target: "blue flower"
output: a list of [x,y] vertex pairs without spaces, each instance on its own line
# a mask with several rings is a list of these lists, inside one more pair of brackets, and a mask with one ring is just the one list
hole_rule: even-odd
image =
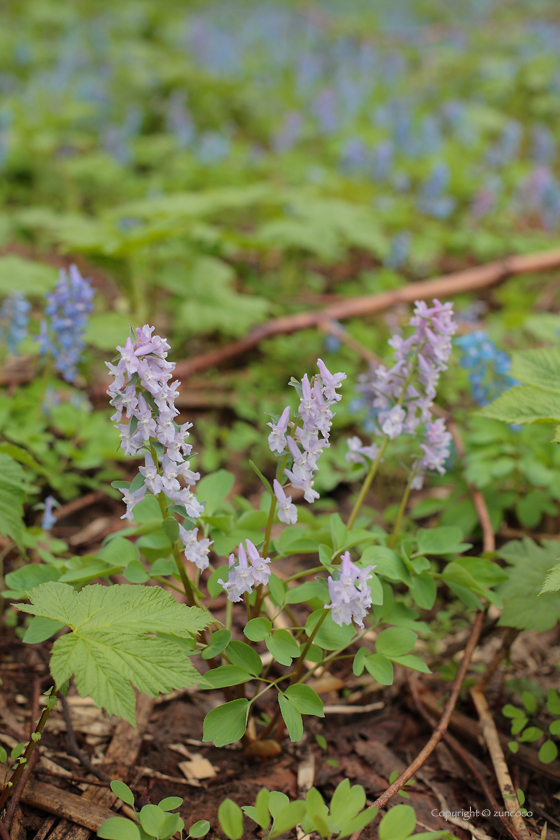
[[473,398],[480,405],[486,405],[498,397],[500,393],[512,387],[517,382],[508,374],[511,364],[509,356],[503,351],[498,350],[494,343],[488,337],[486,331],[477,330],[456,339],[456,343],[462,352],[461,366],[469,372],[469,381]]
[[59,281],[53,292],[47,295],[46,318],[42,321],[40,334],[38,338],[41,348],[41,352],[49,355],[53,358],[55,367],[67,382],[74,382],[77,375],[77,365],[83,358],[82,352],[85,345],[85,335],[89,315],[93,309],[92,299],[94,291],[88,281],[83,278],[75,265],[71,265],[68,274],[61,269]]
[[27,335],[28,329],[29,313],[31,306],[23,294],[19,292],[12,292],[3,302],[0,308],[0,341],[5,344],[8,351],[11,355],[17,355],[18,350],[20,343],[24,340]]

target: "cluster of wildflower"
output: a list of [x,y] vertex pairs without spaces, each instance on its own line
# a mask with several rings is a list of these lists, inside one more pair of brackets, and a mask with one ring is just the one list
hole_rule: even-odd
[[428,471],[436,471],[441,475],[445,474],[445,464],[450,454],[452,436],[446,429],[444,419],[438,417],[436,421],[425,423],[424,442],[419,445],[424,454],[413,463],[413,477],[411,483],[411,489],[422,489],[424,473]]
[[[165,339],[153,334],[155,328],[146,326],[136,329],[136,342],[128,338],[124,347],[117,347],[119,354],[116,364],[106,363],[114,381],[108,390],[115,413],[112,417],[121,436],[121,447],[127,455],[134,456],[144,452],[145,462],[138,470],[144,481],[140,487],[123,491],[123,499],[128,508],[122,518],[133,519],[133,508],[143,499],[147,490],[156,495],[162,492],[173,502],[184,507],[186,515],[196,520],[204,509],[190,489],[201,477],[191,470],[188,458],[193,448],[187,441],[192,424],[187,422],[180,426],[174,421],[179,412],[175,405],[179,381],[169,382],[176,364],[166,361],[169,345]],[[180,537],[185,547],[185,556],[201,569],[207,568],[209,547],[212,543],[208,540],[197,540],[197,529],[189,531],[180,525]],[[121,422],[126,411],[127,422]],[[183,479],[184,487],[178,479]]]
[[28,330],[29,314],[31,305],[22,293],[18,292],[12,292],[9,296],[5,298],[0,309],[0,341],[5,345],[8,352],[12,355],[16,355],[20,344],[26,338]]
[[56,521],[53,511],[53,508],[57,503],[53,496],[50,495],[45,498],[43,516],[41,522],[41,528],[45,531],[51,531]]
[[[301,397],[297,415],[304,425],[295,427],[294,436],[288,435],[290,408],[285,408],[277,423],[268,423],[271,429],[268,440],[271,451],[283,456],[287,449],[293,460],[292,469],[286,469],[284,473],[293,487],[304,491],[304,497],[307,502],[311,503],[320,496],[313,488],[313,475],[318,469],[317,463],[323,449],[329,447],[329,436],[334,414],[329,408],[342,398],[336,390],[346,377],[345,373],[331,374],[322,360],[318,358],[317,363],[321,377],[315,377],[311,383],[306,373],[301,381]],[[287,502],[283,491],[279,494],[275,487],[277,499],[284,517],[281,521],[297,521],[297,511],[294,506]]]
[[271,573],[269,567],[270,559],[261,557],[255,545],[247,538],[245,547],[243,543],[239,543],[237,561],[233,552],[229,558],[228,581],[218,580],[226,592],[228,600],[234,602],[240,601],[245,593],[250,594],[256,584],[267,585]]
[[368,583],[371,577],[371,571],[376,567],[371,565],[361,569],[350,560],[350,555],[347,550],[342,556],[341,561],[340,572],[335,573],[336,578],[328,576],[328,586],[331,602],[326,608],[331,610],[331,615],[334,622],[342,626],[344,624],[349,625],[354,621],[363,629],[363,620],[372,604],[371,592]]
[[[407,339],[396,333],[388,342],[394,351],[395,364],[389,369],[380,364],[368,374],[358,390],[362,392],[369,406],[376,433],[394,439],[402,434],[415,435],[422,425],[425,438],[425,457],[415,462],[415,486],[421,486],[423,471],[427,469],[443,469],[442,455],[449,447],[449,438],[443,421],[433,422],[431,410],[436,393],[436,388],[441,372],[446,369],[452,345],[451,339],[456,329],[451,303],[442,304],[434,299],[432,308],[422,301],[416,302],[413,316],[408,325],[414,327],[414,333]],[[367,455],[358,437],[348,441],[349,449],[346,460],[357,461],[360,455]]]
[[350,463],[366,464],[365,457],[369,458],[371,461],[375,461],[379,452],[379,447],[375,444],[369,445],[364,445],[362,441],[357,435],[348,439],[347,443],[349,451],[346,454],[345,459]]
[[93,290],[88,281],[83,278],[75,265],[70,265],[68,276],[64,270],[60,270],[60,279],[53,292],[47,295],[46,318],[42,321],[39,338],[41,352],[52,356],[56,368],[67,382],[74,382],[77,374],[77,365],[82,358],[82,354],[85,344],[85,335],[88,317],[93,309]]
[[456,343],[462,353],[460,365],[468,371],[469,381],[474,400],[480,405],[486,405],[498,397],[500,393],[512,387],[516,382],[508,373],[511,363],[508,354],[497,349],[496,345],[490,340],[486,331],[476,330],[456,339]]

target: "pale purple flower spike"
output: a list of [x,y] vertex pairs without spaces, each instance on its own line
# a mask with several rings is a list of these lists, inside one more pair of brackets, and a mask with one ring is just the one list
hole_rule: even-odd
[[[451,339],[457,327],[453,319],[452,303],[443,304],[435,299],[431,308],[423,301],[416,301],[413,316],[408,324],[414,328],[413,334],[407,339],[395,334],[388,342],[393,349],[395,364],[389,370],[383,365],[377,366],[369,375],[360,389],[369,401],[375,418],[377,432],[393,439],[402,434],[416,435],[421,425],[424,455],[414,463],[413,468],[416,472],[411,485],[415,490],[422,487],[424,470],[436,470],[442,475],[445,471],[443,465],[449,453],[450,435],[445,429],[445,421],[440,419],[434,422],[431,411],[440,374],[447,368],[447,362],[452,349]],[[350,452],[347,460],[356,460],[352,455],[354,450],[349,441]],[[404,388],[412,373],[412,381]]]
[[[329,447],[329,437],[333,414],[329,408],[341,399],[341,395],[335,391],[346,377],[345,373],[331,374],[322,360],[318,358],[317,363],[321,377],[315,377],[311,383],[306,373],[301,381],[302,394],[298,411],[298,415],[304,426],[296,426],[294,432],[295,437],[287,435],[289,420],[289,407],[285,408],[277,424],[269,423],[272,431],[268,438],[270,450],[280,455],[284,454],[287,447],[293,459],[292,469],[287,469],[283,472],[294,488],[303,490],[305,500],[311,503],[320,496],[313,488],[313,475],[318,469],[317,462],[323,449]],[[279,520],[293,524],[297,520],[297,508],[293,505],[284,506],[285,495],[282,499],[274,489],[279,503]],[[295,438],[302,447],[301,451]]]
[[251,593],[255,584],[267,585],[270,575],[270,559],[261,557],[255,545],[247,538],[245,547],[243,543],[239,543],[237,563],[233,552],[229,558],[229,568],[228,579],[225,583],[222,579],[218,580],[226,592],[229,601],[236,602],[242,600],[242,595]]
[[375,461],[379,453],[379,446],[374,444],[367,446],[363,445],[362,440],[357,436],[347,439],[348,451],[345,456],[346,461],[350,463],[356,463],[365,464],[366,462],[364,456],[368,457],[371,461]]
[[[175,420],[179,412],[174,403],[178,393],[179,381],[169,382],[176,364],[167,361],[167,352],[170,348],[166,340],[153,334],[154,328],[147,325],[136,330],[136,342],[129,337],[123,347],[116,347],[120,354],[117,365],[106,363],[110,373],[115,378],[108,390],[115,413],[112,417],[121,436],[121,446],[125,454],[134,456],[144,452],[144,465],[138,469],[144,480],[143,485],[134,491],[123,491],[123,500],[128,507],[122,518],[132,520],[134,507],[144,498],[147,490],[155,495],[163,491],[172,502],[184,506],[187,516],[196,520],[205,509],[190,489],[200,478],[199,473],[191,471],[188,459],[193,447],[187,441],[192,424],[188,423],[179,426]],[[180,525],[180,537],[185,547],[185,556],[203,570],[208,567],[209,539],[197,540],[197,529],[189,531]],[[157,463],[153,458],[152,449],[157,452]],[[124,412],[128,422],[122,422]]]
[[376,567],[371,565],[361,569],[350,560],[350,555],[348,551],[342,554],[340,572],[337,579],[328,576],[328,587],[332,603],[324,608],[330,609],[333,621],[341,626],[344,624],[349,625],[354,621],[363,629],[363,620],[372,604],[371,592],[368,583],[371,576],[371,571]]

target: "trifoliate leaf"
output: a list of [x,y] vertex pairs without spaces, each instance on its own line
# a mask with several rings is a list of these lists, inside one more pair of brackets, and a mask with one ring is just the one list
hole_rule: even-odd
[[176,645],[166,640],[148,635],[160,632],[171,632],[179,636],[195,635],[209,623],[208,615],[198,608],[178,604],[169,593],[157,587],[89,585],[79,593],[67,584],[51,582],[40,585],[28,593],[32,604],[18,606],[22,611],[49,618],[69,626],[73,632],[63,636],[55,642],[51,659],[51,672],[57,685],[61,685],[74,674],[78,691],[85,696],[90,695],[98,706],[135,724],[133,685],[150,696],[205,682],[186,656],[178,655]]

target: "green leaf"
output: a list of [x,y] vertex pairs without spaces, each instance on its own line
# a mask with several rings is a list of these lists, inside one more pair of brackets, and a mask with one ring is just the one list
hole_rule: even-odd
[[284,793],[277,791],[270,791],[269,795],[268,806],[271,815],[273,819],[289,804],[289,797]]
[[222,509],[226,498],[232,490],[235,479],[233,473],[223,470],[218,471],[204,477],[197,485],[197,497],[200,502],[205,502],[204,516],[210,516],[214,514],[219,510]]
[[73,630],[55,642],[51,659],[51,672],[58,687],[74,674],[78,691],[84,696],[90,695],[96,704],[134,724],[135,698],[131,683],[150,696],[205,682],[186,657],[177,657],[177,647],[168,641],[147,635],[159,632],[172,632],[181,636],[197,633],[208,624],[209,618],[202,610],[177,603],[170,594],[158,587],[131,586],[109,587],[94,584],[77,593],[70,585],[52,582],[39,585],[28,594],[32,605],[19,605],[20,610],[62,622]]
[[126,538],[117,536],[100,550],[98,557],[112,566],[120,566],[124,568],[131,562],[139,560],[139,551],[136,545]]
[[47,264],[14,255],[0,256],[0,294],[6,295],[16,289],[26,295],[42,297],[54,288],[58,280],[58,273],[55,268]]
[[319,696],[311,687],[301,684],[294,684],[286,689],[284,694],[301,714],[310,714],[324,718],[323,703]]
[[4,764],[6,763],[8,758],[6,750],[2,747],[0,745],[0,763]]
[[6,574],[5,579],[6,586],[8,587],[8,592],[4,591],[2,597],[14,599],[23,599],[27,597],[26,593],[41,584],[58,580],[61,574],[59,570],[54,567],[37,563],[33,563],[21,567],[15,571]]
[[171,796],[165,798],[158,803],[158,807],[165,811],[172,811],[178,808],[182,805],[183,801],[182,797],[175,796]]
[[397,805],[389,810],[381,820],[378,831],[379,840],[405,840],[414,830],[416,823],[416,817],[413,807],[406,805]]
[[510,704],[503,705],[502,711],[503,715],[511,719],[519,717],[525,717],[523,710]]
[[546,592],[557,592],[560,588],[560,563],[557,563],[548,573],[539,595]]
[[509,579],[497,587],[497,592],[504,602],[504,608],[498,623],[502,626],[510,626],[525,630],[535,629],[540,632],[550,629],[560,620],[560,599],[555,592],[547,592],[540,594],[545,576],[558,559],[558,541],[544,540],[540,546],[530,539],[526,538],[519,541],[511,541],[497,550],[497,554],[509,564]]
[[263,830],[267,828],[270,822],[269,810],[268,807],[270,795],[268,790],[266,788],[262,788],[258,793],[255,804],[255,820],[257,823]]
[[442,573],[442,579],[451,586],[455,585],[475,594],[477,596],[487,599],[501,607],[502,603],[499,597],[490,590],[481,586],[463,566],[455,562],[452,562],[447,564]]
[[243,737],[246,728],[249,710],[249,701],[243,697],[224,704],[214,709],[205,716],[203,727],[203,741],[213,741],[217,747],[224,746],[239,740]]
[[520,717],[516,717],[512,722],[511,727],[511,733],[515,735],[519,734],[523,729],[528,722],[528,718],[525,716]]
[[260,617],[259,618],[251,619],[244,628],[243,633],[248,639],[255,642],[264,640],[272,630],[272,623],[267,619]]
[[314,581],[307,581],[288,590],[286,603],[291,604],[307,602],[315,598],[320,599],[323,603],[327,603],[329,599],[328,588],[326,582]]
[[223,665],[215,669],[211,669],[204,675],[211,688],[216,689],[245,683],[253,679],[252,675],[243,669],[235,665]]
[[538,757],[541,762],[545,764],[549,764],[553,762],[558,756],[558,749],[557,744],[550,740],[546,740],[542,745],[539,750]]
[[236,665],[254,675],[258,676],[262,669],[262,662],[255,650],[245,643],[240,641],[235,640],[230,642],[225,650],[226,655],[232,664]]
[[257,466],[252,460],[249,460],[249,464],[255,473],[259,478],[267,491],[269,492],[272,497],[273,491],[270,483],[262,473]]
[[65,626],[65,623],[40,616],[35,616],[31,621],[22,640],[26,643],[33,644],[44,641],[52,636]]
[[393,627],[385,630],[380,633],[376,641],[376,652],[383,655],[391,658],[401,656],[409,652],[415,646],[417,639],[417,634],[407,628]]
[[[313,640],[316,645],[324,650],[337,650],[347,646],[357,633],[352,625],[344,625],[340,626],[333,621],[329,610],[327,615]],[[308,636],[311,634],[319,620],[324,616],[325,610],[322,608],[313,612],[308,618],[306,622],[305,629]]]
[[547,348],[531,349],[512,353],[512,363],[510,371],[510,375],[524,384],[540,388],[560,395],[560,346]]
[[305,803],[308,816],[313,823],[315,829],[319,832],[322,837],[329,837],[331,832],[328,825],[329,815],[328,809],[320,792],[314,786],[307,792]]
[[524,691],[521,696],[523,704],[525,708],[530,715],[534,715],[537,710],[537,701],[534,695],[530,692]]
[[364,663],[367,670],[381,685],[392,685],[394,676],[393,671],[393,666],[390,660],[384,656],[379,654],[370,654],[365,657]]
[[367,808],[343,826],[339,835],[338,840],[340,840],[357,832],[362,830],[366,826],[378,815],[378,808]]
[[288,698],[280,691],[278,696],[281,713],[285,723],[291,742],[298,742],[303,737],[303,724],[301,714]]
[[113,780],[110,784],[111,789],[116,796],[129,806],[134,807],[134,795],[128,785],[119,780]]
[[276,661],[285,666],[290,666],[293,659],[299,656],[300,650],[296,641],[286,629],[280,629],[274,631],[265,641],[266,646]]
[[156,838],[161,836],[166,817],[165,813],[157,806],[152,804],[148,804],[143,806],[138,816],[139,816],[140,823],[144,831],[151,836]]
[[277,606],[283,606],[286,600],[287,586],[273,573],[271,573],[268,583],[271,598]]
[[[22,548],[24,531],[23,520],[23,506],[26,496],[25,489],[27,485],[26,477],[23,469],[15,460],[4,452],[0,452],[0,533],[11,538]],[[0,262],[5,258],[0,257]]]
[[557,690],[550,688],[548,693],[547,702],[547,709],[551,714],[560,715],[560,696]]
[[227,646],[231,640],[232,633],[228,630],[223,629],[212,634],[208,646],[202,653],[202,658],[208,660],[213,658],[221,653]]
[[500,420],[508,423],[523,424],[560,422],[560,395],[540,388],[527,385],[514,387],[502,393],[493,403],[476,412],[480,416]]
[[518,752],[519,746],[517,742],[513,741],[508,741],[508,746],[510,750],[514,754]]
[[304,802],[300,800],[296,800],[291,802],[283,809],[278,813],[274,820],[270,835],[270,839],[276,837],[288,831],[296,826],[303,818],[306,811],[306,807]]
[[463,533],[460,528],[453,526],[444,526],[428,530],[419,529],[417,533],[417,549],[420,554],[425,555],[459,554],[471,547],[470,544],[466,544],[462,542]]
[[132,560],[126,567],[124,571],[124,577],[131,583],[139,584],[145,582],[150,579],[150,577],[140,560]]
[[341,829],[343,825],[355,817],[364,807],[366,803],[366,797],[364,789],[361,785],[357,785],[351,786],[349,779],[345,778],[336,788],[331,801],[330,808],[332,820],[335,828]]
[[362,646],[357,652],[354,658],[353,663],[353,672],[356,677],[362,674],[365,666],[365,660],[368,654],[368,650]]
[[207,834],[211,827],[210,822],[206,820],[200,820],[195,823],[191,826],[189,830],[188,837],[197,838],[203,837]]
[[178,540],[179,536],[179,524],[176,519],[172,516],[168,516],[163,520],[162,525],[163,530],[168,538],[172,545]]
[[107,838],[107,840],[142,840],[141,831],[139,826],[130,820],[122,817],[112,817],[105,821],[97,831],[98,838]]
[[560,734],[560,720],[554,720],[549,726],[549,730],[551,734],[559,736]]
[[412,576],[410,586],[410,591],[413,599],[418,606],[423,609],[431,609],[434,605],[437,594],[437,586],[435,580],[431,575],[424,571],[420,574]]
[[425,673],[431,673],[430,669],[422,659],[414,655],[409,654],[396,657],[396,656],[389,657],[394,664],[399,664],[410,669]]
[[160,840],[170,840],[171,837],[178,832],[182,832],[185,826],[184,822],[178,814],[167,814],[164,822],[160,831]]
[[411,575],[402,560],[396,552],[384,546],[375,546],[366,548],[361,558],[363,563],[376,565],[375,573],[390,580],[397,581],[401,581],[409,585],[411,581]]
[[543,731],[538,727],[533,726],[531,727],[527,727],[520,736],[519,739],[520,742],[533,742],[538,740],[544,735]]
[[243,834],[243,815],[241,810],[238,805],[228,798],[221,803],[218,810],[218,817],[220,825],[223,831],[230,840],[240,840]]

